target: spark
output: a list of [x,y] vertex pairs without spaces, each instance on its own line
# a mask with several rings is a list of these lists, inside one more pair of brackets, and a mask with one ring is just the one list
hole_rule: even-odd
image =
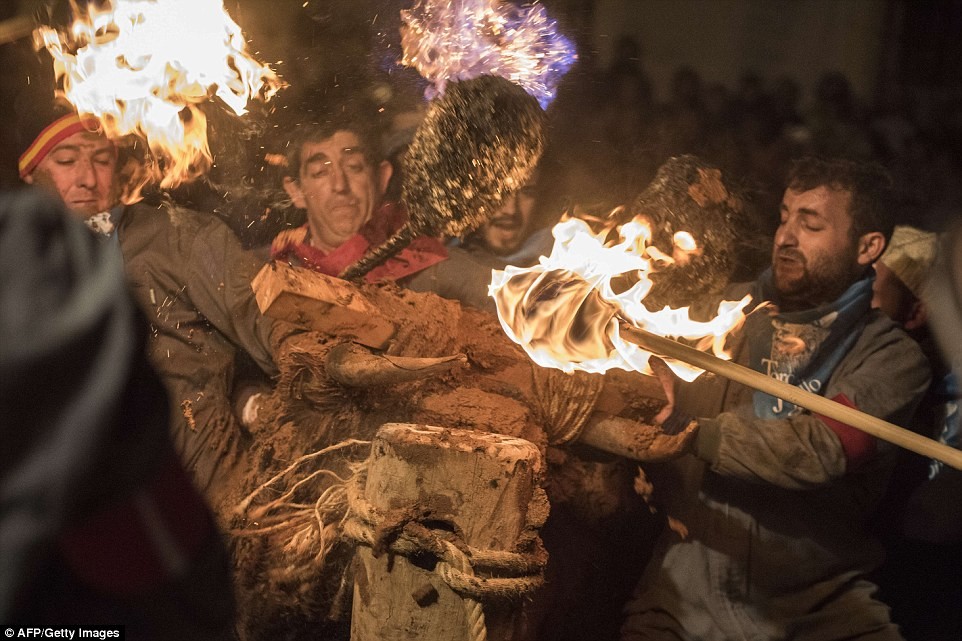
[[556,23],[539,4],[522,7],[496,0],[418,0],[411,9],[402,11],[402,64],[416,68],[421,75],[434,85],[427,90],[429,99],[444,92],[447,82],[471,79],[486,74],[501,76],[521,86],[546,109],[555,97],[558,83],[577,58],[573,44],[557,30]]

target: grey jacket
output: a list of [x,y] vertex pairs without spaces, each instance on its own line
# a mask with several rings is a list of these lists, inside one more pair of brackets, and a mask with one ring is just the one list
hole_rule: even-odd
[[[877,440],[873,457],[851,470],[838,435],[820,419],[807,412],[785,419],[759,419],[754,415],[751,390],[720,377],[704,376],[681,389],[676,403],[687,412],[702,418],[695,457],[686,457],[660,484],[672,502],[669,512],[689,529],[685,540],[667,529],[627,611],[623,639],[806,639],[817,641],[836,639],[900,639],[889,619],[887,607],[871,598],[875,587],[862,577],[881,561],[881,548],[864,533],[863,524],[886,486],[896,446]],[[858,340],[833,371],[825,390],[827,399],[842,393],[862,411],[897,424],[907,422],[930,381],[929,367],[916,343],[880,312],[872,310]],[[735,360],[747,365],[747,340],[736,345]],[[726,298],[737,299],[732,291]]]

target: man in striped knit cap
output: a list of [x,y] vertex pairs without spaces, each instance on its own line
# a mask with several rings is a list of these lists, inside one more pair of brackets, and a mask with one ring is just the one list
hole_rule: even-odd
[[167,204],[121,204],[120,197],[126,165],[117,146],[100,131],[97,119],[78,114],[69,104],[52,99],[35,98],[20,107],[18,129],[21,141],[19,172],[23,182],[43,188],[60,198],[71,212],[108,242],[119,243],[129,288],[151,327],[148,354],[171,396],[171,432],[185,465],[215,508],[222,492],[228,491],[232,470],[244,467],[249,434],[240,423],[233,390],[236,356],[243,350],[268,377],[276,373],[269,337],[277,322],[260,314],[249,283],[263,262],[243,250],[237,237],[218,217]]

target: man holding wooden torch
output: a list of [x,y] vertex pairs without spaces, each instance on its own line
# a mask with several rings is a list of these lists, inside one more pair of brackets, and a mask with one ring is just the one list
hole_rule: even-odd
[[[900,631],[890,620],[888,607],[873,597],[876,587],[864,577],[881,562],[881,548],[866,534],[863,524],[885,487],[894,459],[894,446],[832,418],[809,412],[780,398],[730,382],[726,377],[703,377],[678,389],[674,412],[665,422],[666,429],[696,420],[699,426],[692,456],[680,461],[681,482],[670,485],[669,513],[688,529],[685,536],[666,530],[627,610],[622,639],[697,639],[701,641],[739,639],[900,639]],[[928,386],[931,374],[921,350],[892,320],[871,307],[873,263],[881,256],[892,233],[890,179],[880,167],[841,160],[802,159],[791,170],[773,246],[772,265],[755,283],[732,287],[725,299],[751,292],[758,305],[733,343],[735,360],[763,374],[893,423],[906,423]]]

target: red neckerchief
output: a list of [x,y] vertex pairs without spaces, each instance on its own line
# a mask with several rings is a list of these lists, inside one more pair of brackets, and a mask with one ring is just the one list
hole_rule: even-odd
[[[327,253],[310,245],[308,226],[283,231],[274,239],[271,249],[271,258],[277,260],[298,260],[304,267],[329,275],[336,276],[363,256],[373,246],[379,246],[398,230],[408,219],[407,211],[401,206],[391,203],[384,203],[358,232],[333,251]],[[416,238],[406,247],[397,254],[365,275],[365,281],[397,280],[418,272],[447,258],[447,251],[438,238],[422,236]]]

